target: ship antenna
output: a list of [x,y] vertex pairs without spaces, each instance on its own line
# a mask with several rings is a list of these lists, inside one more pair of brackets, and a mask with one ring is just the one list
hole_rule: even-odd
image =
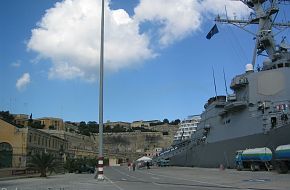
[[216,82],[215,77],[214,68],[212,66],[213,75],[213,79],[215,91],[216,99],[217,97],[217,93]]
[[[281,44],[276,44],[273,33],[272,28],[282,29],[283,28],[290,28],[290,22],[285,23],[280,23],[274,22],[277,16],[279,11],[278,4],[283,3],[289,3],[290,0],[234,0],[239,1],[243,3],[254,12],[248,19],[239,19],[235,18],[233,19],[229,19],[227,13],[224,19],[219,16],[215,19],[216,22],[223,23],[231,24],[238,27],[243,30],[252,34],[255,40],[254,53],[252,60],[253,69],[256,63],[256,59],[257,55],[262,55],[261,53],[265,51],[271,62],[266,66],[262,68],[266,70],[272,68],[273,65],[281,60],[286,60],[290,53],[289,51],[283,52],[285,48],[281,47]],[[252,25],[253,24],[258,25],[258,31],[254,33],[244,28],[248,25]],[[267,3],[271,3],[268,7]],[[275,48],[278,46],[280,49]]]
[[225,72],[223,67],[223,74],[225,87],[227,97],[229,95],[228,92],[227,86]]
[[255,37],[255,41],[256,39],[255,44],[253,52],[253,56],[252,61],[253,68],[255,68],[257,54],[258,42],[259,44],[258,39],[259,38]]
[[225,14],[227,19],[228,19],[227,8],[225,4]]

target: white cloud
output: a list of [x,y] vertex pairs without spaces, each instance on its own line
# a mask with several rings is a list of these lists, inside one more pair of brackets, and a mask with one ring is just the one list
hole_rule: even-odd
[[223,15],[227,14],[228,17],[232,18],[234,17],[241,18],[250,14],[250,10],[245,4],[240,1],[219,0],[203,0],[201,4],[204,10],[208,13],[218,15],[216,14]]
[[154,22],[159,24],[158,32],[159,38],[159,43],[164,46],[170,45],[176,41],[183,39],[194,32],[199,30],[203,21],[208,14],[215,15],[219,14],[221,15],[225,13],[225,7],[227,7],[227,15],[230,17],[234,16],[241,17],[249,14],[249,9],[241,2],[225,0],[205,0],[201,1],[195,0],[184,0],[180,1],[172,0],[160,0],[156,1],[148,0],[141,0],[139,5],[135,9],[135,19],[142,23],[143,22]]
[[30,75],[29,73],[25,73],[17,80],[16,85],[16,87],[19,91],[24,90],[31,81],[30,79]]
[[[228,8],[228,16],[234,15],[241,16],[249,13],[247,7],[240,2],[221,0],[184,0],[180,1],[172,0],[140,0],[139,4],[135,9],[135,15],[131,18],[126,11],[122,9],[116,10],[111,10],[108,3],[109,0],[106,0],[105,11],[105,70],[113,72],[125,68],[133,67],[140,64],[147,59],[153,58],[158,54],[149,48],[157,44],[165,47],[185,38],[194,32],[200,30],[202,22],[209,15],[222,13],[225,9],[225,4]],[[49,78],[55,78],[66,79],[81,78],[90,81],[95,81],[98,74],[100,39],[100,19],[101,1],[95,0],[65,0],[55,4],[54,8],[48,9],[36,28],[32,30],[32,35],[27,45],[28,49],[38,53],[37,60],[46,59],[50,59],[53,64],[49,71]],[[139,30],[144,22],[150,22],[155,28],[145,28],[143,32]]]
[[198,29],[202,21],[200,9],[200,4],[195,0],[185,0],[181,1],[171,0],[160,0],[156,1],[148,0],[141,0],[140,4],[135,8],[135,19],[141,22],[152,21],[157,23],[161,26],[158,30],[160,39],[159,41],[161,45],[168,45],[174,42],[174,41],[182,39],[194,31]]
[[[32,30],[32,35],[28,43],[28,49],[38,52],[41,58],[48,58],[52,60],[53,64],[49,74],[50,77],[65,79],[69,79],[79,77],[88,80],[95,80],[98,73],[97,70],[99,64],[100,34],[100,5],[101,1],[95,0],[66,0],[60,3],[56,3],[55,7],[47,10],[37,28]],[[105,68],[109,71],[117,71],[120,69],[133,66],[141,63],[144,59],[148,59],[154,57],[153,53],[149,48],[149,40],[147,36],[139,33],[139,26],[123,9],[115,10],[110,9],[108,3],[106,3],[105,28]]]
[[16,61],[12,63],[11,62],[11,66],[17,68],[21,66],[21,62],[22,61],[18,60]]

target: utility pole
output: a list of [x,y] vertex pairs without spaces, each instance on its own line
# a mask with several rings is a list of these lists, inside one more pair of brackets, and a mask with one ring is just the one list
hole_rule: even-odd
[[100,70],[99,97],[99,146],[98,165],[98,174],[97,179],[100,180],[104,180],[104,172],[103,167],[104,163],[103,150],[103,92],[104,64],[104,0],[102,0],[101,11],[101,38],[100,57]]

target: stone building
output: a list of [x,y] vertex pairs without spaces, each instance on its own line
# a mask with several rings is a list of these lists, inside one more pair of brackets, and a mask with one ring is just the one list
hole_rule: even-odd
[[64,125],[65,131],[74,133],[77,132],[78,132],[78,127],[80,124],[80,122],[75,122],[67,121],[63,123],[65,124]]
[[68,145],[68,156],[72,158],[97,158],[97,149],[95,141],[93,137],[91,137],[75,133],[68,132],[64,131],[52,130],[41,130],[42,132],[47,133],[51,135],[56,136],[67,141]]
[[146,121],[140,120],[138,121],[134,121],[131,123],[131,127],[134,128],[138,127],[142,127],[146,128],[151,126],[151,124],[156,124],[162,122],[159,120],[152,120]]
[[24,126],[28,126],[28,122],[29,116],[26,114],[13,114],[15,124],[17,125]]
[[17,168],[22,168],[26,167],[31,155],[38,153],[45,152],[53,154],[56,159],[64,160],[68,154],[68,142],[61,138],[43,132],[39,130],[35,129],[29,127],[19,128],[0,119],[0,168],[6,168],[10,167]]
[[119,121],[115,122],[107,121],[104,125],[105,127],[109,127],[112,128],[117,126],[124,127],[126,129],[127,129],[131,128],[131,124],[132,123]]
[[166,124],[158,125],[154,125],[147,128],[154,131],[163,132],[163,134],[166,134],[173,137],[171,138],[173,139],[174,133],[175,135],[179,127],[178,125],[173,125],[165,123]]
[[40,118],[34,119],[40,121],[43,126],[44,124],[44,128],[42,129],[48,129],[61,130],[65,130],[64,125],[64,124],[63,120],[59,118],[47,117],[42,117],[44,118]]
[[61,118],[47,117],[40,118],[34,119],[32,119],[32,115],[30,116],[29,116],[25,114],[13,114],[14,118],[14,121],[16,125],[22,126],[26,127],[29,126],[30,122],[28,121],[30,120],[33,122],[39,122],[41,126],[42,125],[43,125],[43,129],[63,130],[65,130],[65,124]]

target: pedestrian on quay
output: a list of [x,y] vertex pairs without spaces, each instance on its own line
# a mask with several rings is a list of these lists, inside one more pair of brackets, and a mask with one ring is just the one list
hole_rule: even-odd
[[136,165],[135,161],[134,163],[133,161],[132,168],[133,166],[133,171],[135,171]]
[[131,171],[131,164],[132,163],[128,162],[128,171]]
[[150,165],[148,161],[146,162],[147,168],[148,169],[150,169]]

